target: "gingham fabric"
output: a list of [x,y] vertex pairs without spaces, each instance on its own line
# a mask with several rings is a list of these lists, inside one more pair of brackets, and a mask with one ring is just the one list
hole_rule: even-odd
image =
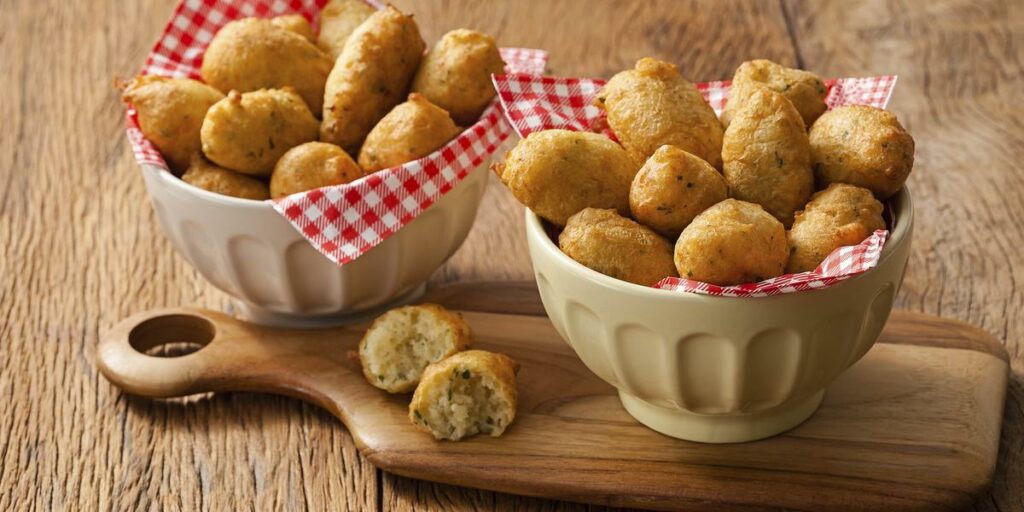
[[253,1],[209,0],[184,0],[177,7],[163,33],[148,56],[143,73],[165,76],[198,78],[203,53],[217,31],[229,21],[246,17],[271,17],[283,14],[300,13],[311,22],[328,0],[257,0]]
[[[511,132],[496,101],[485,110],[480,119],[447,145],[425,158],[394,168],[381,171],[349,184],[324,188],[290,196],[272,202],[274,208],[288,220],[311,244],[332,261],[342,265],[362,255],[418,216],[494,153]],[[174,77],[198,78],[203,52],[219,28],[231,20],[249,16],[268,17],[297,12],[312,20],[328,0],[186,0],[179,4],[160,38],[149,55],[142,73]],[[548,54],[540,50],[502,47],[501,54],[507,65],[506,72],[527,76],[543,74]],[[143,135],[139,129],[134,110],[128,109],[126,116],[126,132],[138,164],[168,168],[160,153]],[[381,2],[367,1],[379,9]]]
[[[594,100],[606,81],[598,79],[542,77],[535,74],[509,74],[493,77],[505,115],[519,136],[524,137],[535,131],[556,128],[601,132],[614,136],[607,128],[603,111],[594,105]],[[830,109],[838,106],[856,104],[886,108],[898,78],[893,75],[883,76],[856,78],[842,78],[825,80],[828,91],[825,102]],[[717,115],[721,115],[727,100],[731,81],[715,81],[695,84]]]
[[[494,77],[499,99],[506,117],[521,138],[540,130],[557,128],[604,133],[614,138],[606,122],[603,111],[594,106],[594,101],[605,81],[585,78],[557,78],[509,74]],[[875,267],[889,232],[880,229],[856,246],[841,247],[828,256],[815,271],[780,276],[757,283],[724,287],[681,278],[667,277],[653,286],[668,290],[717,296],[744,297],[762,297],[825,288]],[[885,108],[888,104],[897,79],[894,75],[862,78],[843,78],[827,80],[826,104],[831,108],[842,105],[859,104]],[[720,115],[728,98],[729,80],[696,84],[706,101]]]
[[860,244],[853,246],[840,247],[833,252],[813,271],[796,274],[788,274],[759,282],[732,286],[721,286],[675,277],[668,277],[655,284],[654,288],[718,296],[741,297],[762,297],[824,288],[853,277],[875,267],[888,234],[887,230],[877,230]]

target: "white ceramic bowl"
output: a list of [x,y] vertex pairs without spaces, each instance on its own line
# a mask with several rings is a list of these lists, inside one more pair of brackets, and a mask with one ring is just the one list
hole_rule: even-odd
[[614,279],[584,267],[561,252],[536,215],[526,212],[526,232],[535,273],[544,307],[558,332],[593,372],[617,388],[624,407],[635,418],[652,429],[674,437],[705,442],[742,442],[771,436],[798,425],[816,410],[828,385],[872,347],[887,320],[902,279],[909,254],[914,213],[907,188],[902,189],[895,201],[896,224],[874,269],[826,289],[760,298],[716,297],[654,289]]
[[357,320],[374,313],[376,309],[412,300],[422,293],[424,283],[460,246],[471,228],[487,182],[487,160],[453,189],[413,221],[359,258],[339,267],[314,249],[269,203],[235,198],[216,194],[188,185],[165,170],[143,165],[144,179],[159,222],[172,245],[211,283],[237,299],[239,312],[249,320],[270,325],[311,326],[334,324]]

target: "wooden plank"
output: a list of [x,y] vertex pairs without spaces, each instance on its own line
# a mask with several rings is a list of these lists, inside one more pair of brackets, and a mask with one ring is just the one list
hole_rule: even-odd
[[1024,290],[1022,283],[1024,232],[1024,127],[1014,109],[1024,101],[1020,85],[1024,70],[1024,6],[1020,2],[959,0],[909,3],[889,0],[812,2],[787,0],[785,4],[805,67],[829,76],[898,73],[899,80],[891,107],[916,140],[915,169],[909,181],[917,213],[913,251],[897,307],[955,318],[980,326],[1003,341],[1011,357],[1012,375],[1004,417],[999,469],[990,493],[975,501],[976,511],[1018,510],[1024,502],[1024,362]]
[[[0,145],[0,288],[0,389],[7,397],[0,410],[0,509],[25,508],[111,509],[116,508],[184,509],[269,507],[378,509],[526,508],[577,509],[568,504],[432,485],[386,476],[383,481],[356,455],[348,435],[328,416],[290,400],[239,395],[212,398],[198,409],[140,404],[120,397],[95,373],[91,361],[98,331],[133,309],[177,304],[222,308],[228,301],[172,252],[156,224],[122,132],[120,100],[107,85],[114,75],[130,75],[137,69],[173,7],[174,0],[147,2],[17,0],[0,2],[0,53],[3,57]],[[997,334],[1010,348],[1014,370],[1003,428],[1002,457],[992,494],[975,504],[981,510],[1013,510],[1024,501],[1024,391],[1019,247],[1022,241],[1022,129],[1013,108],[1020,103],[1022,5],[1009,1],[917,3],[868,2],[785,3],[806,65],[825,74],[895,71],[902,75],[893,107],[918,139],[918,168],[910,182],[922,214],[901,307],[962,318]],[[673,59],[694,79],[726,78],[743,59],[758,56],[796,64],[776,2],[661,1],[635,6],[609,0],[406,2],[431,40],[456,25],[494,31],[504,44],[544,47],[552,51],[555,74],[608,76],[644,54]],[[435,281],[531,279],[518,205],[499,186],[492,186],[467,244],[436,277]],[[263,425],[272,416],[288,416],[288,425]]]
[[0,462],[0,510],[158,510],[377,509],[379,489],[378,471],[359,457],[350,436],[330,414],[295,400],[246,394],[211,397],[182,407],[182,401],[155,402],[124,397],[96,372],[93,361],[98,332],[133,310],[172,304],[200,304],[217,309],[227,306],[226,296],[207,284],[170,248],[154,218],[137,168],[124,136],[120,97],[110,84],[114,75],[131,75],[139,68],[176,1],[140,2],[31,0],[0,3],[0,53],[3,57],[0,144],[0,349]]

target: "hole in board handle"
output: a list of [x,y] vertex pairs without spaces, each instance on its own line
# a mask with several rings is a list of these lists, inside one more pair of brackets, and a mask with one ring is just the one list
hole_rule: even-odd
[[206,319],[198,316],[181,314],[176,314],[157,317],[146,320],[132,329],[129,334],[129,344],[137,351],[144,354],[157,357],[178,357],[194,353],[210,343],[214,338],[216,330],[213,324]]

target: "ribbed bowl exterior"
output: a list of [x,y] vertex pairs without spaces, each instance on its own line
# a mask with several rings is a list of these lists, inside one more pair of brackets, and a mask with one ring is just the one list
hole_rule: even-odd
[[165,234],[172,244],[204,277],[218,288],[249,305],[278,314],[317,317],[355,313],[388,303],[412,291],[429,278],[460,246],[471,228],[487,182],[486,162],[413,221],[359,258],[339,267],[318,252],[268,203],[241,200],[214,194],[189,186],[162,169],[144,166],[143,173],[152,204]]
[[527,211],[527,236],[536,278],[545,309],[560,334],[594,373],[624,393],[656,406],[706,415],[752,414],[802,400],[819,392],[872,348],[888,318],[908,260],[913,219],[909,195],[905,188],[897,201],[896,223],[877,268],[826,289],[760,298],[715,297],[659,290],[615,280],[586,268],[565,256],[548,236],[539,218]]

